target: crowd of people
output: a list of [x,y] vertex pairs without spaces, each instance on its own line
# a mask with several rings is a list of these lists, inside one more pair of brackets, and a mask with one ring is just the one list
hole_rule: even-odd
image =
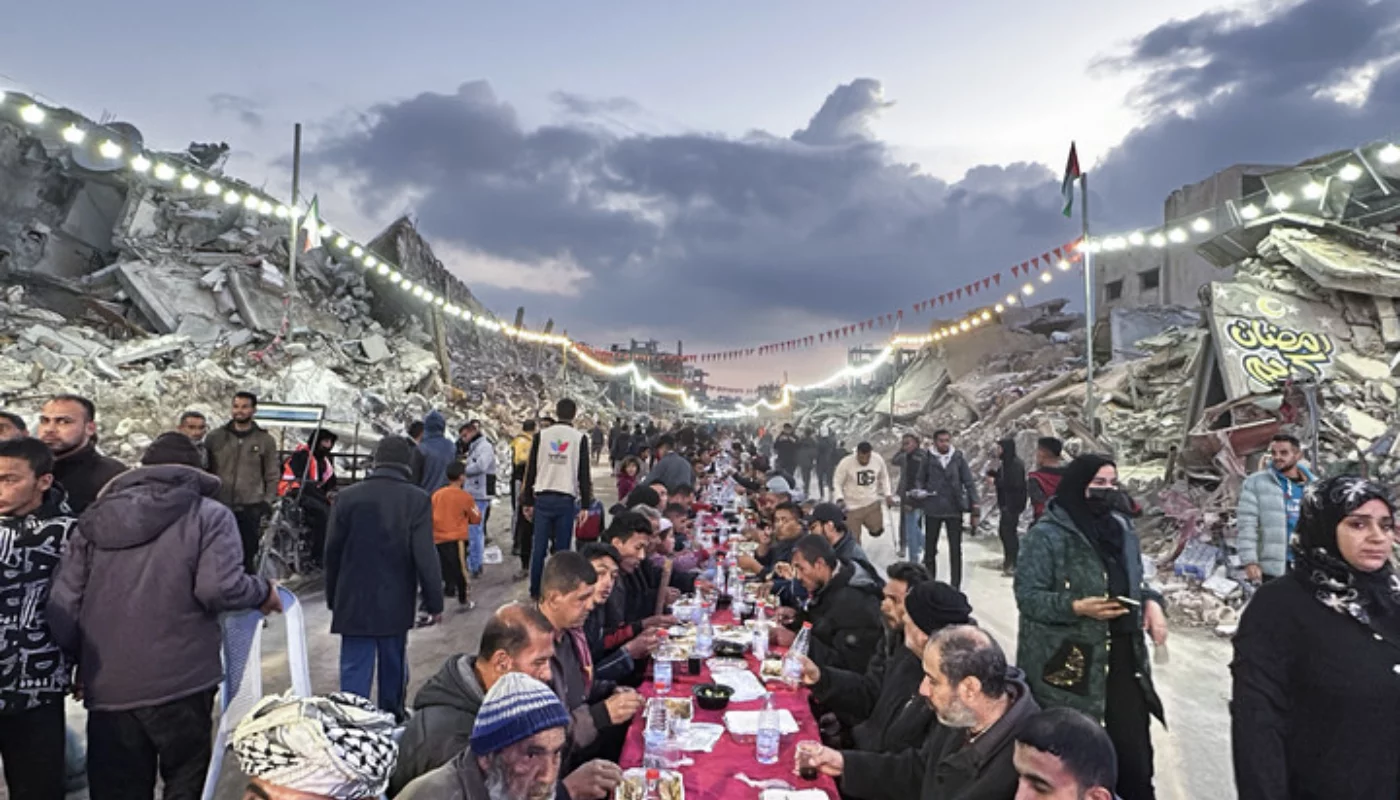
[[[198,797],[212,757],[212,713],[222,676],[220,614],[282,609],[277,585],[259,575],[264,524],[274,504],[288,498],[302,512],[308,549],[323,570],[332,633],[340,637],[338,693],[308,698],[269,696],[237,727],[231,742],[257,798],[396,797],[418,800],[601,800],[620,783],[619,758],[660,633],[678,622],[667,610],[683,595],[712,588],[727,558],[781,601],[768,645],[784,648],[808,625],[812,641],[801,672],[824,745],[812,758],[848,798],[904,798],[1155,798],[1151,718],[1166,719],[1152,676],[1153,650],[1167,640],[1166,600],[1153,588],[1132,523],[1139,506],[1121,490],[1113,459],[1088,453],[1066,462],[1060,440],[1040,438],[1031,469],[1003,439],[983,474],[995,495],[1000,535],[1020,617],[1014,657],[979,623],[962,586],[962,534],[980,520],[979,480],[949,431],[905,436],[889,463],[865,441],[849,452],[829,434],[687,423],[579,427],[579,407],[566,398],[510,441],[511,545],[529,596],[490,610],[475,651],[454,654],[411,699],[406,693],[409,631],[441,621],[448,597],[470,612],[497,481],[496,448],[476,419],[459,426],[455,443],[437,410],[377,444],[366,477],[341,487],[335,468],[335,434],[318,429],[284,458],[271,434],[256,423],[257,397],[240,391],[223,426],[188,411],[129,468],[97,450],[97,408],[83,397],[62,394],[43,404],[34,438],[21,416],[0,411],[0,599],[7,624],[0,652],[0,756],[10,797],[62,798],[77,740],[65,729],[64,698],[79,695],[88,710],[85,775],[93,798]],[[1400,791],[1394,698],[1400,695],[1400,579],[1393,566],[1394,506],[1385,488],[1357,477],[1316,478],[1294,437],[1276,436],[1265,467],[1243,484],[1238,517],[1241,567],[1258,586],[1234,641],[1233,741],[1237,789],[1242,798],[1395,797]],[[890,508],[900,560],[878,568],[862,546],[883,533]],[[606,455],[619,501],[604,511],[592,475]],[[724,514],[746,545],[725,547],[700,521]],[[935,579],[945,533],[949,581]]]

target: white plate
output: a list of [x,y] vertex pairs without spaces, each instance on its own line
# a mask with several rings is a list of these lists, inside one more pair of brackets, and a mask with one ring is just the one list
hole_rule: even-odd
[[[731,734],[738,736],[756,736],[761,711],[727,711],[724,716],[725,725]],[[785,709],[778,709],[779,729],[782,734],[793,734],[799,732],[799,727],[791,713]]]
[[727,670],[713,671],[711,676],[714,683],[730,687],[734,692],[730,699],[732,703],[750,702],[762,698],[766,693],[766,689],[748,668],[739,670]]

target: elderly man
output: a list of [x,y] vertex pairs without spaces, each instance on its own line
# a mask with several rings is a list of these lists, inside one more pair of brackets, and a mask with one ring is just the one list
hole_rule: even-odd
[[335,800],[376,797],[384,793],[398,750],[393,738],[394,717],[355,695],[337,693],[325,696],[295,697],[289,693],[262,699],[237,726],[232,737],[232,748],[249,783],[243,797],[261,800]]
[[[470,746],[449,763],[413,781],[397,797],[401,800],[550,800],[557,795],[570,717],[561,700],[543,683],[520,673],[509,673],[487,693],[470,738]],[[609,794],[621,780],[621,772],[617,765],[594,761],[574,772],[564,782],[564,789],[573,800],[599,800]]]

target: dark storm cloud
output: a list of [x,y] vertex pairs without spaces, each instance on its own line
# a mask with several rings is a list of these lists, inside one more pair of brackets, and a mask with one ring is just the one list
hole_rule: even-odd
[[[363,210],[379,216],[407,192],[417,195],[420,226],[429,237],[528,264],[570,258],[588,274],[577,297],[478,288],[489,302],[563,319],[577,335],[628,330],[669,339],[685,336],[738,344],[788,336],[893,310],[999,270],[1072,238],[1078,226],[1059,215],[1058,165],[979,165],[951,185],[899,162],[871,133],[870,124],[887,105],[878,81],[862,78],[836,88],[803,127],[787,138],[758,131],[747,136],[619,134],[584,124],[526,128],[485,82],[466,83],[453,94],[428,93],[371,108],[359,126],[332,137],[307,158],[312,167],[360,181]],[[1099,219],[1106,226],[1141,225],[1159,219],[1165,194],[1233,163],[1289,163],[1386,134],[1400,121],[1400,66],[1379,64],[1397,46],[1397,4],[1341,0],[1306,0],[1259,19],[1215,13],[1161,25],[1103,64],[1110,69],[1132,70],[1142,78],[1134,97],[1148,113],[1147,121],[1093,167]],[[1341,106],[1324,92],[1369,64],[1380,70],[1367,103]],[[628,110],[630,104],[558,94],[554,102],[576,117]]]
[[219,115],[229,115],[233,116],[246,126],[255,130],[260,130],[264,125],[263,106],[260,102],[243,96],[227,93],[217,93],[208,97],[208,102],[212,110]]

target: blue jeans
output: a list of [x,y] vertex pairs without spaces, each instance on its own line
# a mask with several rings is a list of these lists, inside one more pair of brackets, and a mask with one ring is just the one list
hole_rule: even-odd
[[467,565],[469,571],[474,577],[482,570],[485,533],[487,524],[489,520],[490,504],[490,498],[474,498],[481,511],[483,521],[479,524],[469,526]]
[[402,717],[407,680],[406,657],[407,633],[401,635],[376,637],[362,636],[342,636],[340,659],[340,689],[369,699],[377,661],[378,671],[378,707]]
[[536,495],[533,516],[533,529],[530,580],[530,594],[532,598],[539,598],[540,582],[544,563],[549,553],[570,550],[575,521],[579,508],[577,499],[567,495],[551,493]]
[[921,564],[925,543],[925,533],[923,527],[923,511],[919,508],[906,508],[902,512],[902,521],[907,552],[907,560],[916,564]]

